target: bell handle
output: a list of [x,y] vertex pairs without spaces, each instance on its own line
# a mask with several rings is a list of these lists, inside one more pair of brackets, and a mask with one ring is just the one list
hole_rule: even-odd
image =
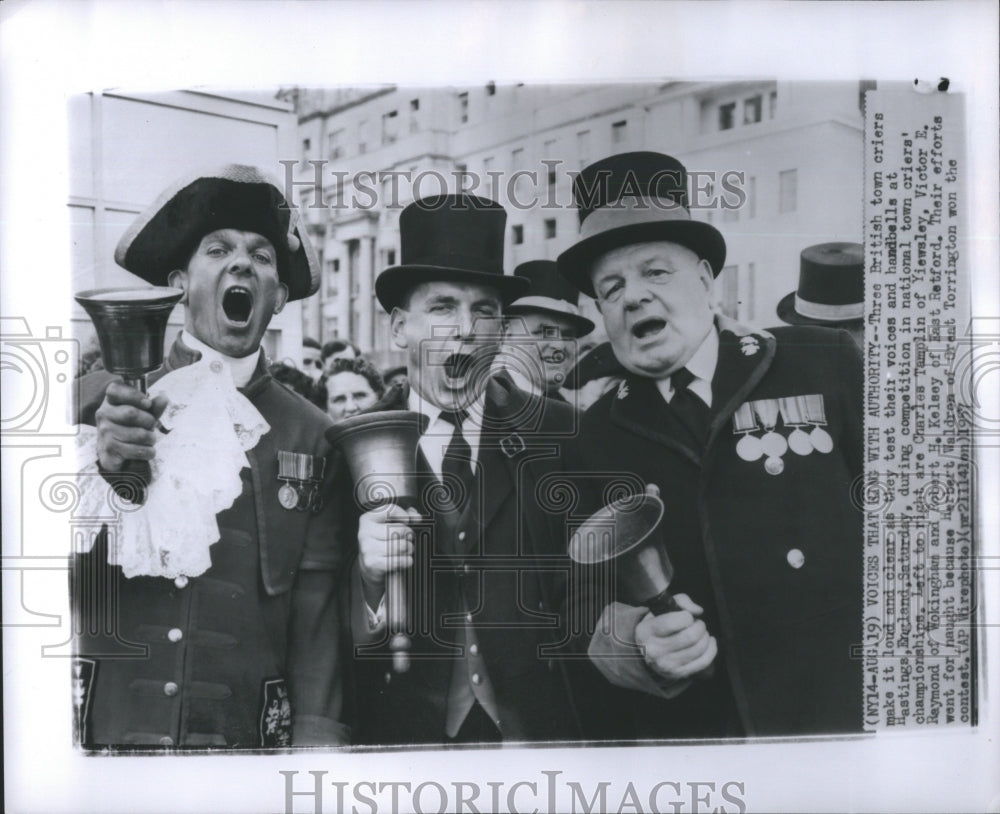
[[[148,460],[130,459],[125,461],[118,473],[128,476],[124,482],[124,487],[130,491],[135,490],[135,495],[130,501],[138,505],[145,503],[148,487],[152,479],[151,465]],[[134,376],[123,376],[124,383],[136,389],[143,394],[147,394],[147,378],[145,374],[141,374]]]
[[674,612],[683,610],[679,605],[670,590],[666,589],[655,596],[641,603],[646,606],[655,617],[669,612]]
[[410,664],[409,651],[411,647],[410,639],[405,633],[407,625],[405,572],[397,571],[388,572],[386,580],[386,599],[387,625],[390,636],[389,648],[392,653],[393,668],[396,673],[404,673],[408,671]]

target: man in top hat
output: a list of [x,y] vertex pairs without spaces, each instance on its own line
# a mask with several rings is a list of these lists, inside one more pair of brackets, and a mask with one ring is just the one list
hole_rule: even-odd
[[833,242],[809,246],[801,252],[798,288],[781,299],[777,307],[777,314],[784,323],[795,325],[813,325],[847,330],[860,348],[864,349],[864,251],[861,243]]
[[[86,746],[263,748],[346,742],[348,732],[340,722],[342,697],[335,588],[342,555],[338,512],[332,499],[322,499],[332,483],[333,468],[323,431],[332,423],[322,411],[271,378],[260,342],[271,319],[289,301],[311,296],[318,288],[319,266],[305,231],[298,228],[279,186],[254,166],[228,165],[214,172],[181,179],[137,217],[116,246],[115,261],[144,280],[182,290],[185,322],[161,370],[149,378],[191,383],[192,392],[170,398],[192,400],[208,408],[236,411],[246,425],[213,424],[240,442],[246,465],[235,476],[234,502],[215,516],[216,539],[208,548],[209,561],[176,566],[190,551],[191,539],[168,539],[166,526],[179,530],[200,505],[200,495],[190,494],[186,505],[161,505],[145,542],[158,551],[146,563],[116,560],[131,541],[109,538],[106,527],[90,550],[73,556],[73,595],[78,637],[75,682],[81,741]],[[89,375],[81,383],[80,421],[97,425],[99,470],[113,482],[128,462],[157,460],[166,438],[156,422],[167,401],[161,394],[153,400],[106,373]],[[159,485],[184,495],[184,484],[219,465],[207,448],[194,450],[174,481],[149,484],[149,505],[128,512],[152,510]],[[192,538],[204,530],[187,527]],[[171,433],[181,433],[180,418]]]
[[528,292],[505,308],[506,324],[505,334],[506,340],[500,359],[518,384],[523,384],[533,392],[561,401],[567,401],[560,392],[577,359],[577,340],[591,333],[596,325],[580,313],[578,306],[579,291],[558,273],[555,261],[538,260],[521,263],[514,271],[514,276],[526,279],[529,284]]
[[[424,486],[420,508],[371,511],[360,517],[358,566],[353,576],[352,620],[355,636],[355,742],[391,744],[554,740],[578,736],[579,728],[564,664],[545,651],[564,638],[556,610],[564,600],[567,559],[564,532],[553,513],[540,503],[538,484],[561,467],[560,446],[574,431],[575,412],[570,407],[524,393],[505,376],[489,372],[502,339],[502,307],[525,293],[527,279],[503,274],[505,211],[495,202],[466,194],[418,200],[401,211],[401,265],[385,269],[375,281],[376,297],[390,315],[392,342],[406,353],[408,384],[391,388],[374,410],[407,409],[421,414],[423,425],[415,467]],[[411,600],[410,667],[405,673],[393,673],[385,624],[385,575],[394,570],[404,571]]]
[[[712,288],[725,259],[725,240],[713,226],[690,219],[685,166],[671,156],[644,152],[611,156],[584,169],[573,184],[581,224],[579,241],[558,258],[559,270],[596,301],[615,354],[628,373],[620,385],[596,402],[582,418],[579,453],[582,470],[627,473],[659,494],[666,508],[661,530],[675,573],[671,587],[680,609],[655,616],[598,591],[592,599],[604,614],[588,644],[591,660],[610,682],[623,689],[619,736],[714,737],[859,731],[861,727],[861,668],[851,649],[861,641],[861,515],[850,494],[862,470],[861,367],[858,349],[847,333],[806,325],[754,331],[713,312]],[[604,502],[591,497],[589,510]]]

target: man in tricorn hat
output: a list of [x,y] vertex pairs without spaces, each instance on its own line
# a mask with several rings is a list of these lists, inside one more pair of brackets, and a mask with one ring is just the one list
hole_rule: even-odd
[[579,291],[558,273],[555,261],[537,260],[523,263],[515,267],[514,276],[526,279],[530,286],[526,295],[517,299],[506,308],[506,340],[501,359],[515,381],[549,398],[566,401],[560,391],[565,385],[567,376],[577,360],[577,340],[591,333],[595,327],[593,322],[580,314],[578,306]]
[[801,252],[798,287],[780,300],[776,309],[778,317],[785,323],[795,325],[813,325],[847,330],[858,345],[864,348],[864,251],[861,243],[833,242],[809,246]]
[[573,184],[581,223],[579,241],[558,258],[560,272],[597,301],[614,353],[628,373],[622,383],[595,403],[582,418],[579,452],[582,470],[630,473],[660,495],[666,508],[661,530],[675,573],[671,587],[680,609],[656,615],[597,592],[593,599],[604,615],[589,643],[590,659],[609,681],[625,690],[618,734],[630,737],[717,737],[859,731],[861,727],[861,668],[851,649],[861,640],[861,514],[850,493],[862,470],[861,371],[859,351],[847,333],[812,327],[781,327],[768,332],[746,328],[713,312],[712,285],[725,260],[725,240],[713,226],[690,219],[685,168],[677,159],[650,151],[612,156],[584,169]]
[[[179,180],[132,223],[117,246],[115,261],[146,281],[183,290],[185,323],[161,370],[150,377],[165,394],[148,397],[108,374],[94,374],[81,381],[80,422],[97,425],[97,464],[108,481],[122,481],[120,473],[131,460],[154,461],[147,504],[123,515],[148,515],[147,528],[109,538],[106,527],[91,549],[73,556],[73,595],[78,636],[75,678],[81,742],[87,746],[222,747],[261,748],[346,742],[347,730],[340,722],[342,697],[335,588],[342,555],[338,513],[332,499],[321,499],[333,480],[324,431],[331,423],[322,411],[271,378],[260,342],[271,319],[288,301],[308,297],[318,289],[319,268],[307,234],[298,228],[279,186],[254,166],[228,165],[216,171]],[[215,491],[231,490],[220,512],[192,522]],[[168,398],[174,422],[169,435],[157,428]],[[235,464],[227,471],[216,451],[235,444]],[[207,471],[220,480],[204,482]]]
[[[416,466],[425,486],[420,509],[393,507],[360,516],[359,555],[352,586],[352,624],[355,634],[356,742],[392,744],[486,742],[563,739],[580,736],[565,664],[544,651],[564,638],[557,613],[568,564],[564,534],[554,513],[541,505],[538,484],[561,467],[559,448],[575,429],[573,408],[524,393],[505,376],[489,373],[502,338],[502,307],[524,293],[527,280],[502,273],[506,211],[493,201],[466,195],[448,195],[414,201],[400,215],[402,264],[382,271],[375,283],[376,297],[390,315],[392,341],[406,353],[408,384],[391,388],[374,410],[407,409],[421,414],[424,423]],[[404,568],[413,607],[409,671],[394,675],[385,642],[385,590],[387,573]]]

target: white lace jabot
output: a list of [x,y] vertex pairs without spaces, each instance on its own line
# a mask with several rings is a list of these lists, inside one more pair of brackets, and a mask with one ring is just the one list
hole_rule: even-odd
[[[245,451],[253,448],[270,427],[254,406],[236,388],[229,365],[221,364],[220,360],[203,357],[199,362],[168,373],[150,388],[149,395],[166,394],[170,403],[159,420],[170,433],[159,435],[151,464],[152,476],[144,505],[133,510],[125,500],[119,526],[108,551],[108,563],[122,566],[125,576],[158,576],[170,578],[201,575],[211,565],[209,547],[221,537],[215,515],[231,506],[242,491],[240,471],[249,464]],[[95,427],[82,426],[78,437],[80,502],[79,510],[93,517],[107,514],[109,484],[97,476],[97,440]],[[93,542],[83,543],[88,551]]]

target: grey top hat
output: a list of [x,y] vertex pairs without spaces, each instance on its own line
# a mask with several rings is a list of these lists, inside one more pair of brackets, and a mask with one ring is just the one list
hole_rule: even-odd
[[801,252],[798,289],[782,298],[776,309],[778,315],[785,323],[835,326],[861,320],[864,316],[864,251],[861,243],[831,242],[808,247]]

